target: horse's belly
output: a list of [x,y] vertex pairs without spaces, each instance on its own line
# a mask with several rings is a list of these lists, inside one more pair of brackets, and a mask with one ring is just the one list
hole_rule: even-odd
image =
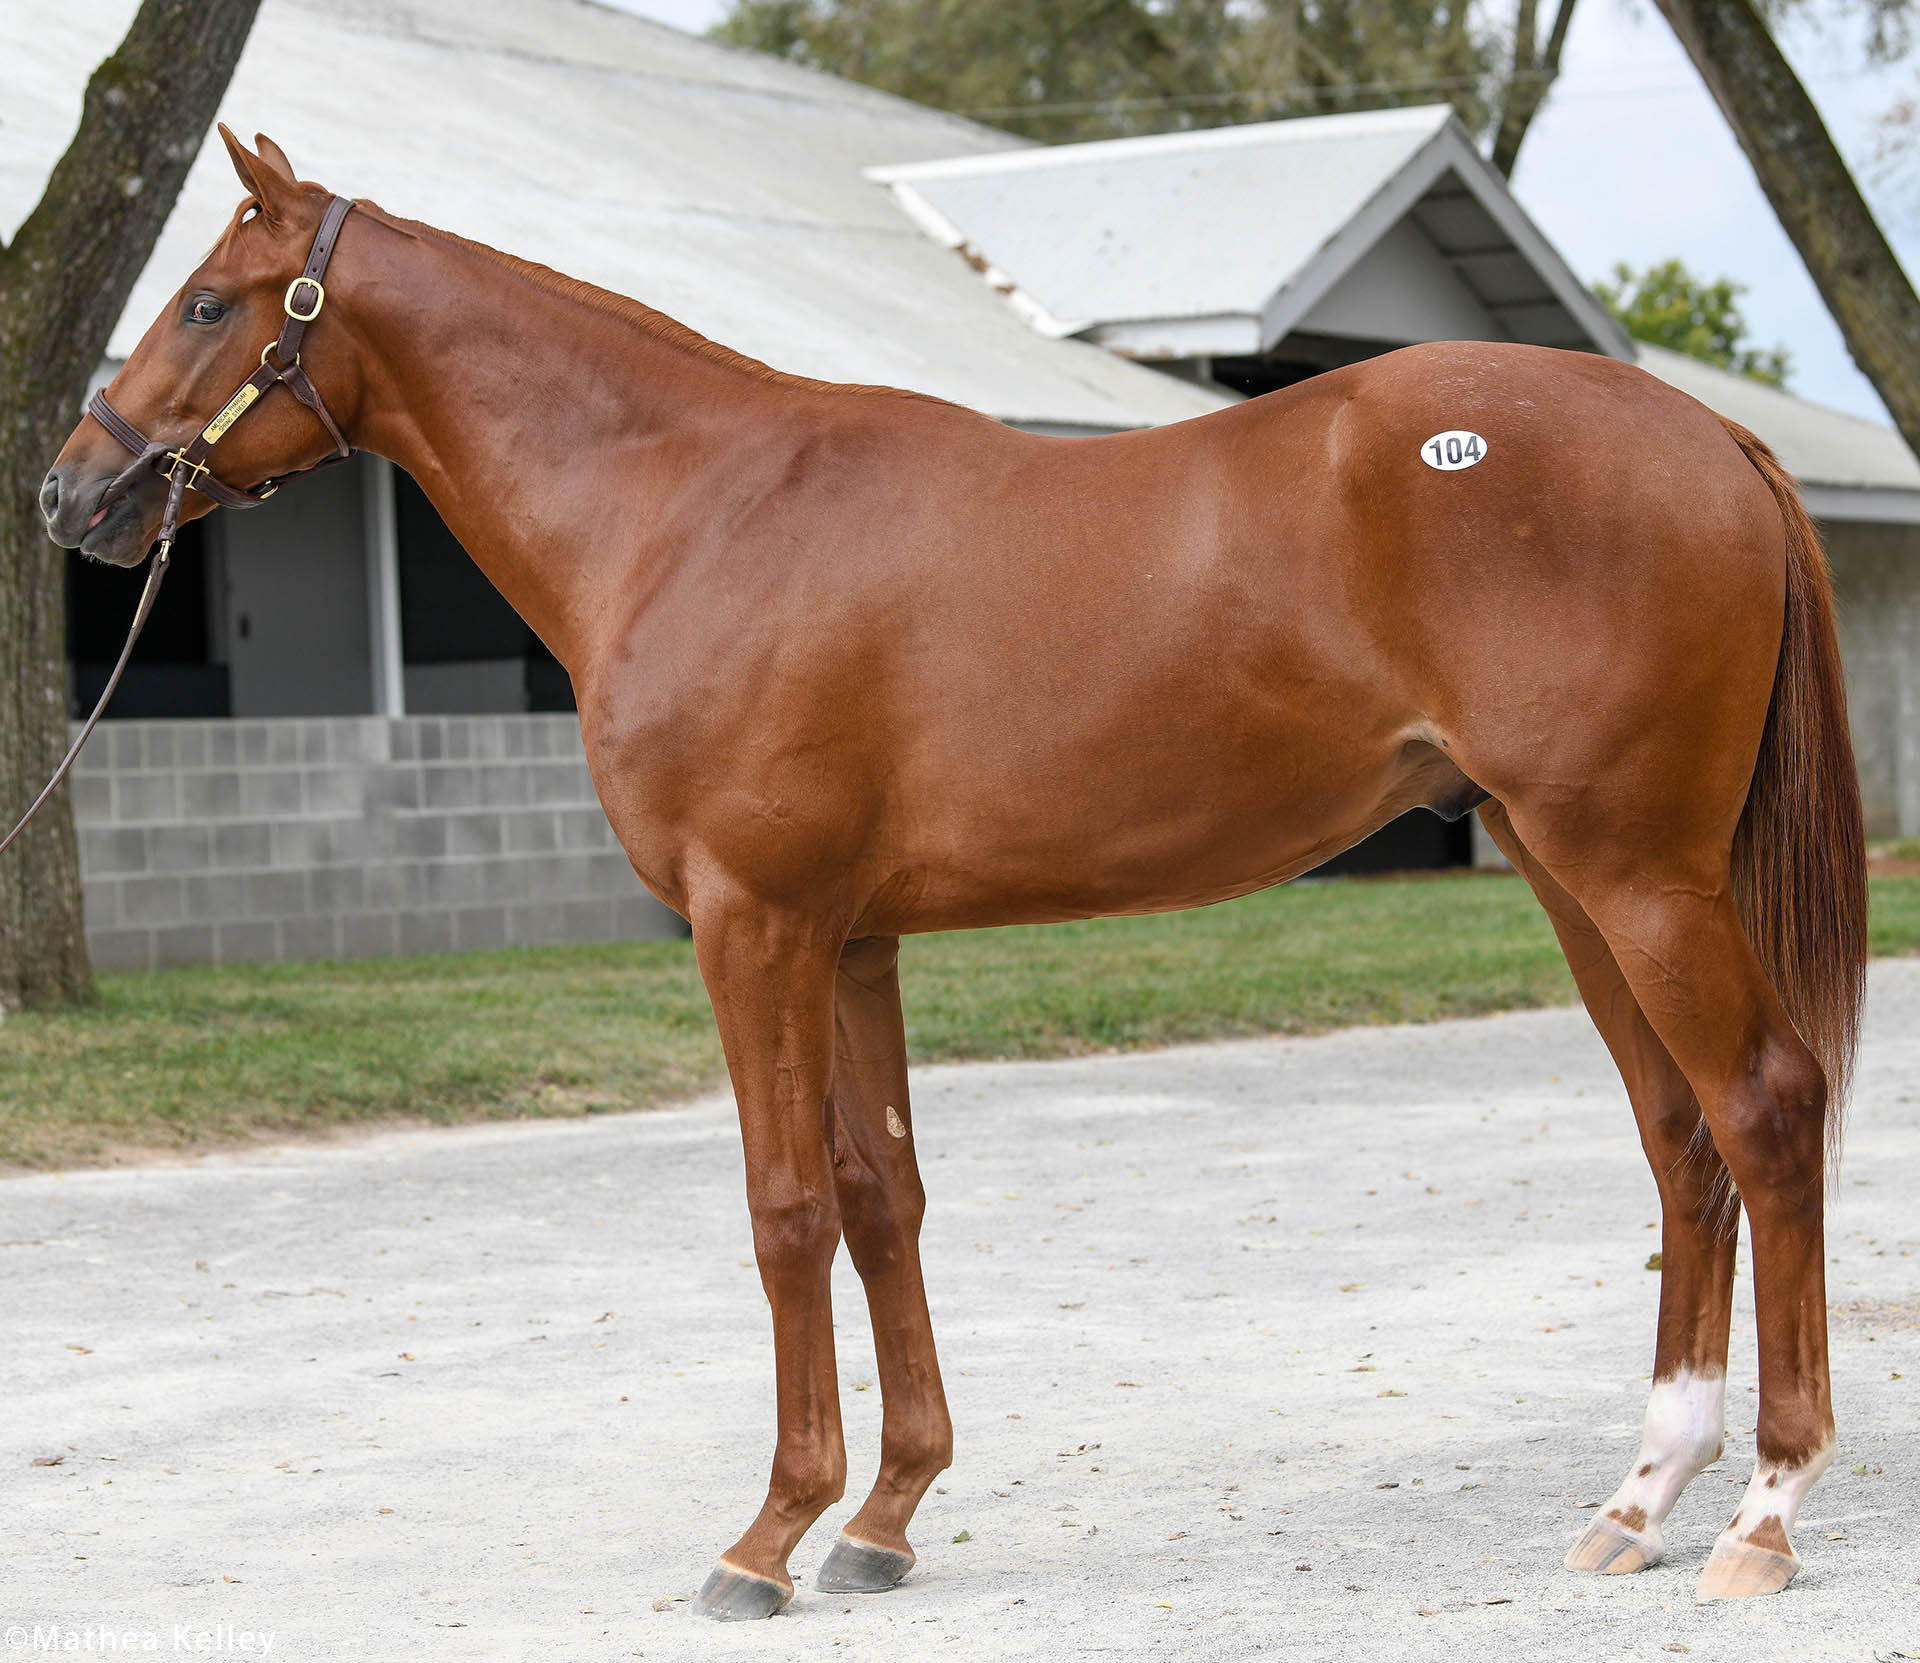
[[952,788],[938,805],[905,812],[881,843],[900,852],[861,927],[879,934],[1176,910],[1245,895],[1312,869],[1409,807],[1425,802],[1450,809],[1473,789],[1440,752],[1399,732],[1370,735],[1302,727],[1290,732],[1243,735],[1228,743],[1150,744],[1128,751],[1083,749],[1030,767],[1006,756],[972,775],[980,789]]

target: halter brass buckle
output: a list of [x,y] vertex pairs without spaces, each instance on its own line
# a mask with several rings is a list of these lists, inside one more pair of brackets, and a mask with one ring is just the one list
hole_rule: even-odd
[[[315,278],[303,275],[290,282],[283,301],[283,307],[287,316],[303,323],[311,323],[319,314],[325,302],[325,291],[321,282]],[[296,308],[295,295],[304,284],[314,291],[315,297],[309,310],[303,312]]]
[[198,477],[210,471],[210,465],[203,463],[195,463],[187,459],[184,446],[166,454],[166,460],[170,465],[161,472],[161,476],[171,483],[178,468],[185,466],[189,471],[186,488],[190,489],[194,488]]

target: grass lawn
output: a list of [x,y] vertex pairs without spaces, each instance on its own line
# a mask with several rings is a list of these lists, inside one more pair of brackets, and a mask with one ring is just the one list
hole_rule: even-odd
[[[668,942],[330,964],[183,970],[103,977],[98,1007],[51,1015],[18,1015],[0,1024],[0,1164],[17,1168],[92,1162],[400,1118],[436,1122],[594,1112],[656,1104],[716,1086],[723,1078],[720,1048],[688,943]],[[1486,875],[1297,885],[1189,914],[912,938],[902,946],[902,975],[910,1042],[915,1061],[1051,1056],[1269,1033],[1310,1033],[1350,1024],[1423,1020],[1566,1002],[1574,992],[1546,922],[1518,878]],[[1920,876],[1873,880],[1875,953],[1920,952]]]

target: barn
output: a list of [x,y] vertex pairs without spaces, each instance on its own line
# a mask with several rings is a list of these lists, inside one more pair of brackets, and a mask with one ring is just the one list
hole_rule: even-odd
[[[1920,833],[1920,690],[1911,667],[1920,620],[1920,468],[1893,432],[1628,341],[1547,243],[1445,108],[1388,111],[1048,149],[853,84],[693,38],[584,0],[267,0],[221,111],[238,131],[267,128],[306,175],[626,293],[782,370],[927,390],[1037,432],[1085,436],[1178,420],[1410,342],[1457,337],[1532,342],[1632,359],[1767,437],[1803,484],[1833,550],[1872,831]],[[595,806],[562,669],[473,567],[411,479],[363,455],[244,515],[218,514],[192,528],[126,682],[74,781],[91,947],[113,966],[345,956],[668,934],[684,926],[640,888]],[[0,164],[0,215],[23,218],[73,129],[86,76],[132,14],[130,0],[28,0],[0,78],[12,117]],[[237,192],[217,138],[203,151],[109,347],[106,379],[229,215]],[[76,561],[69,572],[70,695],[76,716],[90,705],[117,650],[137,582]],[[1470,860],[1466,830],[1414,815],[1345,858],[1348,867]]]

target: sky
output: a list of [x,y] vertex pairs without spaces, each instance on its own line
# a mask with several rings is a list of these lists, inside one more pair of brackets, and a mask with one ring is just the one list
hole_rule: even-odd
[[[1700,277],[1728,276],[1747,287],[1741,303],[1755,345],[1786,345],[1794,363],[1789,388],[1802,397],[1884,421],[1884,407],[1850,358],[1805,269],[1771,212],[1736,141],[1667,26],[1647,0],[1580,0],[1564,55],[1562,75],[1528,137],[1513,182],[1517,197],[1578,274],[1589,282],[1608,275],[1617,260],[1639,267],[1677,255]],[[1858,27],[1839,23],[1823,28],[1802,23],[1786,30],[1783,43],[1909,271],[1920,269],[1920,157],[1911,163],[1904,179],[1876,181],[1877,117],[1901,96],[1920,92],[1916,61],[1867,70]],[[628,10],[697,33],[729,10],[726,0],[607,0]]]

